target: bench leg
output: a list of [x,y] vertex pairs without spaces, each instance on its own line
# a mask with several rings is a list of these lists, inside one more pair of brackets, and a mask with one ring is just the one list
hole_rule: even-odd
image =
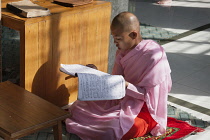
[[58,121],[58,124],[53,127],[54,139],[55,140],[62,140],[62,125],[61,121]]
[[9,137],[5,137],[4,140],[13,140],[13,139]]

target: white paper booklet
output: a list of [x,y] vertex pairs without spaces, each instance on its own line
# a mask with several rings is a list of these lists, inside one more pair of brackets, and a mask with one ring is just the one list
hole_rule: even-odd
[[124,97],[125,95],[125,81],[122,75],[111,75],[95,69],[83,65],[77,64],[71,64],[69,65],[65,64],[61,64],[60,71],[65,73],[69,75],[78,76],[79,80],[78,99],[79,100],[87,101],[100,100],[107,100],[120,99]]

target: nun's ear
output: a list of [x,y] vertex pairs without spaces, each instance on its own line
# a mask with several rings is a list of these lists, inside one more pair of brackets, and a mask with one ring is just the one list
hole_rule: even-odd
[[129,35],[132,39],[136,39],[137,35],[137,32],[136,31],[132,31]]

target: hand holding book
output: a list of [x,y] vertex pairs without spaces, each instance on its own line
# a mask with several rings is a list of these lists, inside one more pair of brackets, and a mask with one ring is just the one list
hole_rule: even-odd
[[88,64],[85,66],[98,70],[98,68],[93,64]]
[[85,66],[83,65],[77,64],[73,64],[69,65],[61,64],[61,66],[60,70],[65,73],[71,75],[75,76],[78,75],[79,81],[79,86],[78,99],[81,100],[89,101],[94,100],[110,100],[123,98],[125,95],[125,82],[124,78],[120,75],[111,75],[95,69],[88,67],[89,66],[94,66],[92,65]]

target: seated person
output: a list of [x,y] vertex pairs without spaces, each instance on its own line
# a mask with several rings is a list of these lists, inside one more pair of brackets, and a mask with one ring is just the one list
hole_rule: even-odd
[[73,115],[65,121],[67,132],[75,134],[84,140],[128,140],[132,138],[139,137],[149,133],[156,136],[166,133],[167,115],[167,97],[172,85],[171,77],[170,73],[171,73],[170,67],[164,49],[157,43],[155,41],[142,39],[140,32],[140,22],[134,14],[127,12],[122,12],[114,18],[111,24],[111,33],[117,48],[114,67],[113,68],[113,75],[122,75],[126,82],[126,94],[122,99],[114,100],[92,101],[75,101],[68,111]]
[[161,0],[156,3],[158,4],[164,4],[162,5],[166,4],[169,4],[173,1],[171,0]]

